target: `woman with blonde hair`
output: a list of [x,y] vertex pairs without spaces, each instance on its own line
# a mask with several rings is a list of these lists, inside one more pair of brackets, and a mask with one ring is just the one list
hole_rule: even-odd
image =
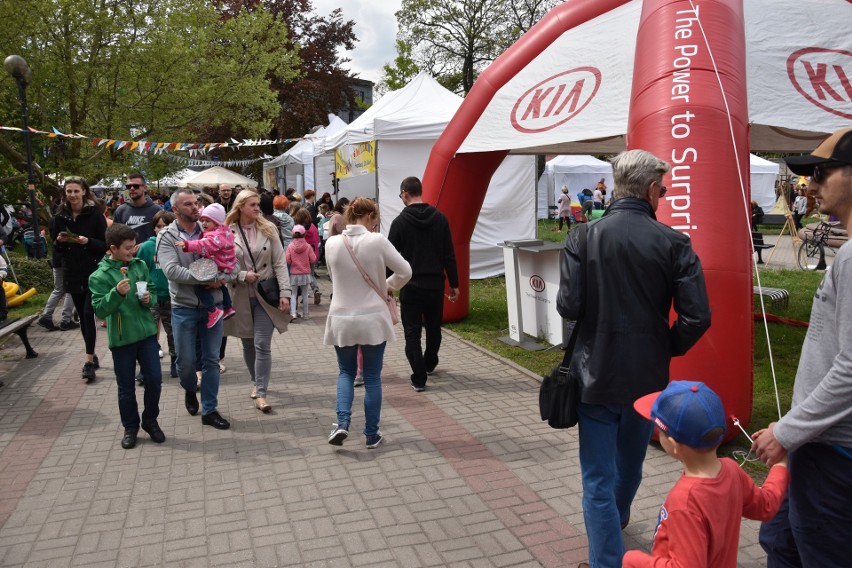
[[[287,330],[291,289],[284,252],[277,228],[262,216],[259,195],[251,190],[243,190],[237,195],[234,204],[225,221],[235,234],[235,252],[240,272],[237,281],[229,284],[236,315],[224,322],[224,335],[241,338],[243,354],[253,385],[251,395],[257,409],[265,413],[272,409],[266,399],[272,365],[271,344],[273,328],[281,333]],[[275,279],[278,285],[279,299],[275,307],[261,297],[257,287],[258,282]]]
[[[339,369],[337,388],[337,422],[328,438],[328,444],[340,446],[349,433],[356,372],[358,346],[363,350],[364,399],[366,448],[376,448],[384,440],[379,428],[382,398],[381,373],[386,342],[396,339],[394,326],[385,296],[401,288],[410,280],[412,273],[410,265],[380,232],[371,232],[378,222],[378,207],[371,199],[359,197],[352,202],[345,212],[348,225],[341,235],[330,237],[326,245],[326,259],[328,268],[333,277],[333,293],[326,324],[323,344],[335,346]],[[390,269],[394,274],[386,278],[386,269]]]

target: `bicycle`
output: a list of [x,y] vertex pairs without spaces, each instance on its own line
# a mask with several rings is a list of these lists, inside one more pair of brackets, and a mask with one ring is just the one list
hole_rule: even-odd
[[805,232],[803,241],[798,250],[796,259],[800,270],[823,270],[827,269],[826,258],[826,249],[833,257],[839,248],[848,238],[838,222],[831,222],[821,221],[810,233]]

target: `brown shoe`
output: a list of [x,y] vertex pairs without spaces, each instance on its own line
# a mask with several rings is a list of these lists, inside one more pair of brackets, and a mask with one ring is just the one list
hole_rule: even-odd
[[255,402],[257,409],[264,413],[268,413],[271,409],[271,405],[269,405],[264,397],[257,397]]

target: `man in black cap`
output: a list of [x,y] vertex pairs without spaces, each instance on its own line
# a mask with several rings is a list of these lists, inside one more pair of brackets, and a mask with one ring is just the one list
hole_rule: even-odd
[[[768,567],[831,567],[849,566],[852,555],[852,440],[852,292],[852,246],[847,242],[840,249],[815,293],[808,332],[804,341],[795,380],[792,407],[784,417],[754,435],[754,449],[759,457],[770,466],[778,462],[788,451],[791,483],[785,500],[776,516],[761,527],[759,541],[768,556]],[[821,213],[835,215],[848,227],[852,221],[852,128],[845,128],[832,134],[809,155],[786,158],[787,166],[797,175],[811,177],[810,188],[816,190]]]

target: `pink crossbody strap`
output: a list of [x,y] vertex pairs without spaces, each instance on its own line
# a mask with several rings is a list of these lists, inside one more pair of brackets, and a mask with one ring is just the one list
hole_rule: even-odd
[[359,262],[348,239],[345,235],[341,235],[345,246],[350,254],[354,262],[360,271],[362,276],[368,284],[379,296],[384,301],[386,301],[387,296],[381,292]]

